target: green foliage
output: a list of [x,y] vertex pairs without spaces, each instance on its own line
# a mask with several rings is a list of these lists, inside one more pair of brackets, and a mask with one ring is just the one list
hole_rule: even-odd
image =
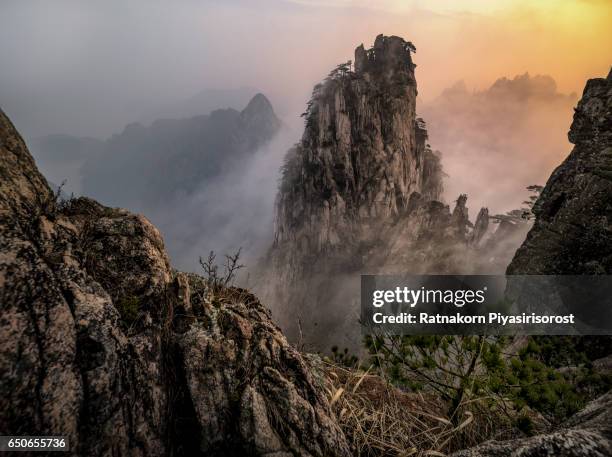
[[523,201],[523,207],[519,209],[515,209],[503,214],[498,214],[490,217],[494,223],[499,223],[503,221],[510,222],[514,224],[520,224],[532,219],[535,217],[533,210],[535,204],[539,196],[543,189],[543,186],[539,185],[531,185],[526,187],[527,192],[532,193],[527,200]]
[[129,325],[133,324],[136,320],[138,318],[140,306],[140,298],[136,296],[130,295],[119,300],[116,306],[121,316],[122,321],[126,324]]
[[524,404],[544,414],[554,421],[560,421],[580,410],[588,400],[597,396],[612,388],[612,377],[594,372],[581,338],[565,336],[532,336],[527,345],[519,351],[517,357],[512,359],[510,374],[521,385],[515,392],[514,399],[519,404]]
[[336,346],[331,347],[332,356],[332,360],[335,364],[346,367],[351,368],[355,368],[358,366],[359,360],[357,356],[350,354],[348,348],[344,348],[343,352],[338,350],[340,349]]
[[[589,399],[604,392],[612,387],[611,377],[595,373],[590,366],[587,357],[572,340],[561,337],[531,337],[525,346],[514,355],[505,352],[511,339],[507,337],[435,335],[431,336],[369,336],[364,340],[373,364],[395,384],[413,389],[429,389],[437,392],[451,404],[451,413],[455,412],[467,401],[490,399],[506,404],[510,408],[518,411],[525,407],[534,409],[553,421],[558,422],[580,410]],[[568,366],[570,361],[574,362],[573,370],[558,370],[562,366]],[[523,422],[517,427],[529,429],[526,419],[518,419]]]
[[385,373],[394,383],[415,389],[421,386],[433,389],[450,402],[453,414],[467,398],[484,394],[485,384],[482,379],[482,374],[487,372],[486,366],[495,367],[501,364],[499,340],[478,336],[429,335],[425,336],[380,337],[367,337],[365,343],[372,357],[372,363]]
[[306,129],[313,128],[314,124],[313,120],[317,104],[316,101],[322,99],[324,96],[324,92],[330,93],[329,92],[330,87],[335,87],[336,84],[341,84],[348,79],[354,74],[352,70],[352,61],[350,60],[336,66],[328,75],[324,81],[315,85],[311,97],[307,103],[306,109],[300,116],[305,118]]
[[342,79],[346,77],[351,74],[352,68],[352,61],[350,60],[340,64],[335,67],[328,75],[327,80]]
[[528,415],[522,415],[517,418],[516,423],[516,427],[522,432],[528,436],[532,436],[535,432],[534,428],[534,424],[532,420]]

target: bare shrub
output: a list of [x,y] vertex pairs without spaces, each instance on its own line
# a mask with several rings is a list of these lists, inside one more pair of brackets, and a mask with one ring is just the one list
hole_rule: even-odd
[[225,255],[225,260],[222,271],[216,261],[216,254],[212,250],[206,259],[199,257],[199,262],[204,271],[206,281],[209,287],[215,291],[233,286],[234,281],[236,277],[237,272],[245,266],[239,262],[242,247],[240,248],[232,255]]

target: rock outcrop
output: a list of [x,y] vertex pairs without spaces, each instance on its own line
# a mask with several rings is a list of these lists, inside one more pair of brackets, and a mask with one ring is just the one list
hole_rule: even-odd
[[85,197],[64,202],[56,199],[9,119],[0,111],[0,429],[7,435],[66,435],[72,455],[197,456],[259,455],[264,456],[348,456],[348,443],[333,418],[321,377],[308,361],[290,345],[272,321],[266,308],[252,295],[240,289],[212,287],[204,278],[177,272],[170,267],[159,231],[142,216],[103,206]]
[[316,86],[305,115],[306,125],[302,140],[287,156],[278,197],[274,248],[310,253],[314,257],[339,250],[343,254],[349,246],[358,249],[359,245],[376,236],[376,229],[406,211],[411,193],[419,192],[429,199],[439,199],[441,190],[441,175],[439,161],[426,143],[427,135],[423,121],[416,118],[416,83],[411,55],[413,45],[396,36],[386,37],[379,34],[372,49],[366,51],[362,45],[355,50],[355,70],[351,71],[349,62],[336,68],[323,83]]
[[508,274],[612,274],[612,166],[612,71],[606,78],[591,79],[587,82],[583,95],[575,111],[574,118],[568,137],[575,146],[569,156],[552,174],[533,208],[536,217],[535,222],[524,243],[517,251],[507,270]]
[[[266,270],[260,291],[275,307],[275,316],[290,337],[298,338],[300,332],[319,350],[327,350],[333,344],[346,344],[345,334],[357,331],[358,310],[350,303],[357,303],[359,298],[346,292],[360,290],[357,283],[360,273],[419,273],[460,274],[483,272],[502,272],[510,258],[503,258],[494,265],[476,249],[488,228],[488,210],[482,210],[476,227],[469,221],[466,195],[459,196],[453,209],[441,201],[444,177],[440,154],[430,148],[425,121],[416,115],[417,88],[412,57],[415,47],[400,37],[378,35],[372,48],[367,50],[361,45],[355,51],[355,61],[339,65],[324,82],[316,86],[305,113],[305,129],[301,141],[287,153],[277,200],[274,241],[262,269]],[[299,319],[313,314],[316,319]]]

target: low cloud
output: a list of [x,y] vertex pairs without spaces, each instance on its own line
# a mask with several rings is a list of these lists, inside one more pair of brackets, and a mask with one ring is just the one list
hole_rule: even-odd
[[460,193],[467,193],[472,217],[483,206],[491,208],[491,213],[503,212],[519,207],[527,195],[525,187],[532,184],[544,184],[554,169],[568,154],[571,149],[567,136],[577,98],[576,94],[563,94],[558,91],[554,79],[549,76],[522,74],[511,79],[501,78],[484,91],[469,91],[462,81],[443,91],[441,95],[430,103],[420,107],[419,112],[427,122],[431,145],[442,152],[442,161],[445,171],[449,175],[445,183],[445,198],[449,201],[455,200]]
[[251,155],[249,159],[244,161],[227,172],[202,183],[200,187],[188,196],[177,195],[169,203],[150,211],[147,215],[162,231],[173,265],[180,269],[194,271],[199,269],[199,256],[206,257],[211,250],[218,254],[218,258],[242,248],[241,263],[245,264],[247,268],[254,267],[258,259],[271,244],[273,235],[273,225],[274,203],[277,190],[280,164],[286,152],[296,139],[295,133],[285,127],[267,144]]

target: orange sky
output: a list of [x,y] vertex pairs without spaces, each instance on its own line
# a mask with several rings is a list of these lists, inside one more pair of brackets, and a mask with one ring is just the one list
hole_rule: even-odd
[[[270,90],[294,92],[298,106],[302,92],[294,89],[305,83],[307,90],[335,64],[350,59],[355,46],[360,43],[370,46],[378,33],[399,35],[413,42],[418,47],[414,60],[417,64],[416,74],[419,90],[418,113],[426,112],[426,119],[430,124],[430,140],[433,147],[442,149],[444,166],[449,175],[446,185],[448,202],[462,192],[468,192],[473,213],[481,206],[490,206],[492,211],[504,211],[520,206],[524,187],[532,183],[543,184],[552,171],[572,149],[566,136],[571,122],[573,105],[580,95],[588,78],[607,76],[612,64],[612,1],[511,0],[417,1],[293,0],[302,10],[279,12],[296,33],[283,33],[283,25],[277,27],[284,39],[273,41],[272,46],[283,61],[283,78]],[[502,108],[490,111],[487,119],[471,119],[468,106],[454,113],[460,125],[449,139],[435,128],[444,114],[427,112],[427,107],[442,91],[458,80],[464,80],[468,90],[484,90],[500,77],[512,77],[526,72],[553,76],[560,93],[579,95],[560,104],[534,100],[511,115]],[[269,24],[277,24],[270,15]]]
[[[442,115],[449,110],[427,111],[441,91],[462,79],[469,90],[484,90],[500,77],[513,77],[523,73],[551,75],[561,93],[581,93],[587,79],[607,76],[612,62],[612,0],[226,0],[222,1],[168,0],[110,0],[95,2],[72,0],[41,0],[0,0],[0,41],[11,46],[0,46],[0,97],[3,107],[26,137],[57,133],[104,138],[122,130],[127,123],[164,114],[164,107],[192,97],[203,89],[232,89],[247,87],[266,93],[282,120],[293,128],[291,141],[298,141],[303,129],[302,113],[313,88],[339,63],[352,59],[355,47],[362,43],[369,48],[378,34],[398,35],[416,44],[416,75],[419,91],[417,113],[426,113],[432,147],[442,149],[449,202],[460,192],[468,192],[473,216],[480,205],[489,205],[493,212],[515,207],[523,198],[519,191],[527,184],[542,184],[571,149],[566,136],[571,121],[573,101],[562,105],[526,104],[523,111],[494,106],[482,120],[457,106],[455,127],[450,133],[435,125],[446,125]],[[277,163],[268,168],[275,172]]]
[[[580,0],[574,1],[552,0],[525,1],[521,0],[407,1],[295,0],[295,4],[305,7],[300,13],[301,19],[286,17],[289,22],[296,22],[296,31],[301,32],[299,22],[310,23],[311,30],[310,43],[324,37],[329,54],[333,54],[336,61],[350,57],[353,46],[363,41],[367,45],[371,44],[376,34],[380,33],[400,35],[414,42],[417,47],[416,61],[418,65],[417,76],[421,96],[426,99],[433,97],[455,80],[464,79],[470,88],[485,88],[500,76],[512,76],[526,72],[553,75],[561,92],[580,92],[587,78],[607,75],[612,63],[612,0]],[[295,39],[281,41],[289,45]]]
[[[561,91],[581,91],[586,79],[596,76],[606,76],[612,62],[612,1],[577,1],[539,0],[530,4],[526,2],[499,2],[506,5],[498,10],[479,15],[476,4],[476,14],[455,15],[453,21],[444,25],[443,42],[432,45],[432,50],[446,55],[449,64],[457,74],[464,74],[466,80],[477,85],[486,85],[500,75],[512,76],[528,71],[533,74],[550,74],[555,78]],[[471,44],[470,49],[461,49],[462,45],[453,40],[461,36]],[[475,4],[496,2],[467,2]],[[423,67],[430,62],[424,61]]]

